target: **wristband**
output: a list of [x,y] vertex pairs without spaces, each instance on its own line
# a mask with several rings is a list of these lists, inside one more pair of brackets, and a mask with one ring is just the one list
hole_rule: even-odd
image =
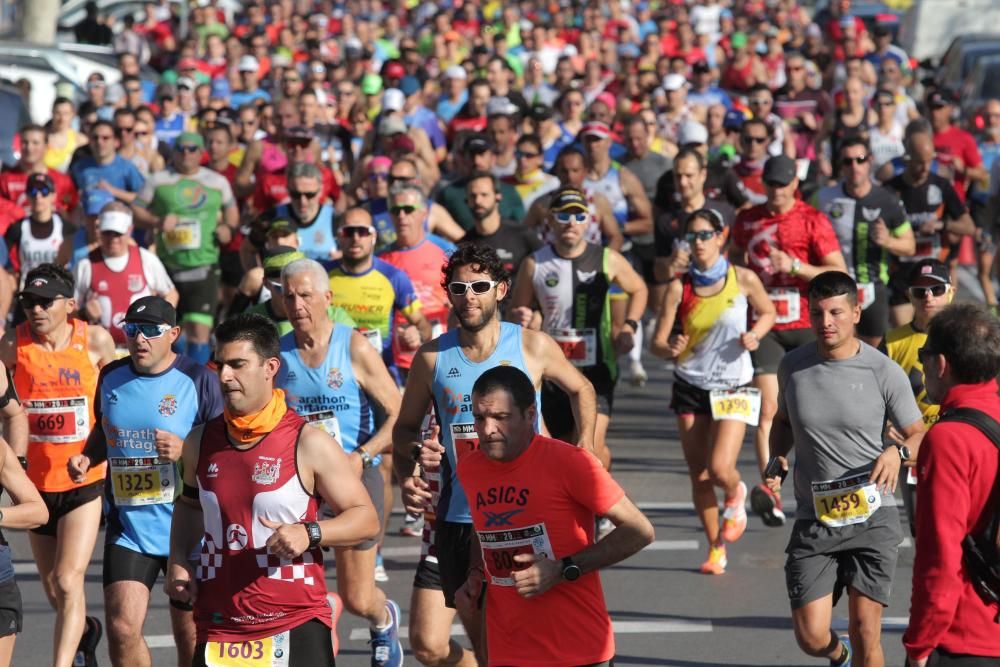
[[633,333],[637,333],[639,329],[639,322],[635,320],[631,319],[626,319],[624,324],[632,328]]
[[371,468],[374,464],[373,458],[362,448],[364,447],[358,447],[355,451],[358,453],[362,460],[364,469]]
[[24,471],[28,471],[28,462],[26,457],[22,456],[18,456],[17,459],[19,462]]

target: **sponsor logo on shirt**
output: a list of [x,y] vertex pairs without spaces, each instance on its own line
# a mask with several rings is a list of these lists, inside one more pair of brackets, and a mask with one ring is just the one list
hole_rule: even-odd
[[218,464],[213,462],[208,465],[207,470],[207,478],[214,478],[218,477],[219,472],[219,468]]
[[176,411],[177,405],[176,397],[173,395],[165,395],[159,403],[158,408],[159,414],[166,417],[173,415]]
[[259,457],[254,467],[254,471],[250,479],[257,484],[268,485],[275,483],[280,476],[281,458],[273,459],[269,457]]
[[238,551],[244,549],[248,542],[248,535],[246,529],[240,524],[235,523],[229,525],[226,530],[226,542],[230,549]]
[[338,368],[331,368],[328,372],[326,382],[329,388],[336,390],[341,388],[344,383],[343,375]]
[[461,377],[461,372],[455,367],[453,367],[448,371],[447,376],[449,378],[457,378]]

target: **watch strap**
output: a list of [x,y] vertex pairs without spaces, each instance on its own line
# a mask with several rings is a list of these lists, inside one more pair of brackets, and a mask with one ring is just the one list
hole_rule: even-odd
[[318,522],[312,521],[304,523],[309,539],[309,548],[312,549],[318,547],[322,538],[322,534]]

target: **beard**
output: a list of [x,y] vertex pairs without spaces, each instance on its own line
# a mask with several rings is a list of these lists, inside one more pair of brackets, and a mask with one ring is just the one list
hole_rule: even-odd
[[494,204],[488,208],[480,207],[476,206],[471,208],[471,213],[476,221],[481,221],[493,214],[498,205]]
[[496,300],[490,303],[481,305],[481,316],[474,319],[470,318],[459,311],[455,312],[462,328],[470,332],[477,332],[481,330],[491,323],[496,317],[498,308]]

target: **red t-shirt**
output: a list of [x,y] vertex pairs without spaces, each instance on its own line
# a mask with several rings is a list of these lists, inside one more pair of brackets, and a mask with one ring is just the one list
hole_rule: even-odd
[[[950,126],[949,128],[934,135],[934,145],[939,163],[950,168],[953,164],[955,156],[960,158],[966,168],[973,167],[978,167],[982,165],[982,159],[975,140],[968,132],[955,126]],[[966,201],[968,182],[964,173],[955,175],[953,183],[962,203]]]
[[827,217],[811,206],[798,200],[787,213],[776,215],[771,213],[765,204],[755,206],[738,214],[733,226],[733,244],[746,250],[749,266],[761,279],[777,309],[776,330],[791,330],[809,327],[807,290],[808,281],[799,276],[775,273],[770,258],[771,249],[781,250],[805,264],[819,265],[824,257],[840,250],[839,242]]
[[469,501],[473,523],[481,543],[489,589],[486,599],[488,650],[491,665],[516,665],[520,667],[589,664],[610,660],[615,654],[614,638],[598,572],[585,573],[576,582],[561,582],[538,597],[527,599],[517,593],[511,581],[513,554],[534,553],[558,560],[576,553],[593,544],[595,516],[604,514],[624,497],[624,492],[592,454],[570,444],[536,435],[528,449],[512,462],[493,461],[479,449],[459,460],[457,474]]

